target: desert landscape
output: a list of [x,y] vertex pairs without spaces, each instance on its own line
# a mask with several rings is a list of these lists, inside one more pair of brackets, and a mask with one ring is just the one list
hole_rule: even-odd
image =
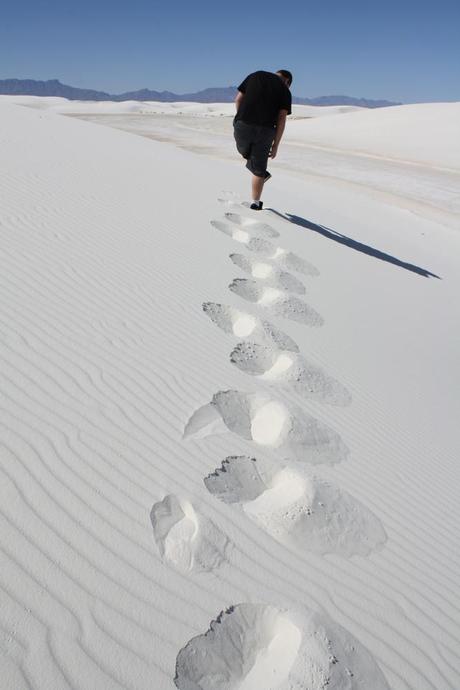
[[424,103],[381,108],[295,106],[264,194],[264,212],[248,209],[249,177],[233,147],[233,104],[74,101],[28,96],[0,96],[1,378],[1,686],[8,689],[115,690],[456,690],[460,687],[459,412],[460,103]]

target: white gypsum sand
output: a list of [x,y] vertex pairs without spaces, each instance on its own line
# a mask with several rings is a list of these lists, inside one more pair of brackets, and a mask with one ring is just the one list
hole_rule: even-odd
[[[460,161],[446,153],[454,129],[446,127],[455,104],[435,104],[436,117],[424,119],[425,154],[412,155],[402,133],[411,128],[415,140],[424,106],[395,108],[386,132],[394,147],[390,152],[368,131],[365,167],[353,147],[341,153],[341,171],[325,174],[353,118],[373,118],[376,133],[387,122],[389,109],[343,113],[290,123],[264,197],[268,208],[256,221],[272,228],[269,240],[245,222],[248,176],[232,148],[227,107],[190,104],[185,128],[179,125],[178,104],[162,104],[161,123],[168,144],[54,113],[48,99],[0,97],[0,244],[1,499],[0,686],[17,690],[205,689],[246,690],[343,689],[444,690],[460,688],[458,508],[459,325],[458,314],[460,238],[451,189]],[[270,294],[271,280],[285,272],[296,278],[282,286],[288,300],[301,299],[288,289],[303,283],[306,302],[325,320],[314,328],[247,297]],[[138,132],[152,130],[148,105],[98,104],[99,123],[120,116]],[[317,128],[316,171],[306,154],[308,126]],[[96,113],[96,104],[55,103],[64,112]],[[336,458],[320,449],[329,438],[341,452]],[[184,149],[199,148],[209,138],[211,150],[203,156]],[[183,438],[184,427],[193,418],[195,432]],[[356,182],[358,157],[366,183]],[[260,263],[275,268],[266,275],[257,269]],[[234,238],[234,231],[246,233],[247,243]],[[227,288],[236,280],[241,294]]]
[[[363,186],[386,201],[391,195],[391,203],[460,229],[460,198],[458,193],[460,169],[460,138],[457,130],[460,117],[460,102],[448,103],[426,103],[371,109],[348,106],[319,107],[295,105],[283,141],[283,153],[276,162],[276,168],[289,171],[311,183],[312,178],[323,177],[357,187],[358,192]],[[62,98],[45,98],[30,96],[0,96],[0,101],[13,102],[37,109],[47,109],[128,131],[161,141],[172,142],[183,149],[235,161],[235,152],[232,131],[234,104],[131,102],[116,103],[69,101]]]

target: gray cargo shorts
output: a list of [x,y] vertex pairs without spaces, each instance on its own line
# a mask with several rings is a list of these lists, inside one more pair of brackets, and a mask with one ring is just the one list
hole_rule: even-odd
[[260,177],[266,177],[268,159],[270,151],[275,135],[275,129],[270,127],[255,125],[246,123],[240,120],[234,121],[234,136],[238,152],[247,160],[246,166],[253,175]]

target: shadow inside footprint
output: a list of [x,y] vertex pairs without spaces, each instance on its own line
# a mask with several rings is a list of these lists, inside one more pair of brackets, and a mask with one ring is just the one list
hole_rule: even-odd
[[269,238],[278,238],[280,233],[266,223],[258,221],[254,219],[242,216],[237,213],[228,212],[224,215],[229,221],[238,226],[249,230],[254,235]]
[[246,227],[244,229],[226,222],[213,220],[209,222],[213,227],[236,241],[244,245],[250,251],[264,255],[276,254],[276,247],[267,240],[263,238],[253,235]]
[[306,290],[302,282],[287,272],[280,269],[275,263],[268,260],[254,259],[241,254],[230,254],[229,257],[233,263],[254,278],[263,281],[265,285],[300,294],[305,294]]
[[229,191],[224,190],[218,198],[218,202],[227,206],[242,206],[242,201],[240,197],[236,193]]
[[294,296],[287,295],[285,291],[275,287],[267,286],[255,280],[243,279],[234,279],[228,287],[234,293],[246,300],[265,308],[275,316],[284,318],[313,327],[318,327],[324,325],[324,320],[321,315],[305,302]]
[[224,305],[217,303],[207,302],[202,305],[204,313],[220,328],[226,333],[233,335],[239,338],[248,338],[255,339],[259,342],[266,343],[283,350],[298,352],[298,346],[289,336],[271,323],[251,314],[241,311],[230,306]]
[[366,556],[373,550],[382,547],[386,540],[386,533],[379,519],[367,508],[349,494],[328,482],[301,474],[297,469],[279,466],[266,461],[262,462],[247,456],[230,456],[214,472],[204,479],[208,491],[224,502],[239,504],[249,518],[277,540],[303,550],[321,554],[332,553],[345,557],[356,555]]
[[290,252],[278,247],[273,256],[269,257],[276,260],[281,267],[289,271],[293,271],[311,277],[316,277],[320,275],[319,270],[314,265],[292,252]]
[[338,434],[328,426],[293,405],[288,406],[283,402],[264,393],[245,393],[233,390],[217,392],[210,403],[201,407],[191,416],[184,430],[184,438],[203,438],[210,435],[230,431],[244,438],[268,449],[276,450],[278,455],[313,464],[321,463],[334,464],[344,460],[348,454],[348,450]]
[[155,540],[162,558],[167,562],[179,570],[185,571],[196,570],[212,570],[216,568],[224,561],[229,543],[228,539],[210,520],[198,515],[191,504],[185,500],[180,500],[176,495],[168,495],[162,500],[153,505],[150,515]]
[[328,690],[390,690],[386,680],[368,650],[346,630],[324,614],[309,611],[281,610],[273,606],[255,603],[241,603],[228,609],[211,622],[206,632],[191,639],[178,655],[176,661],[175,686],[182,690],[325,690],[327,685]]
[[301,396],[307,399],[313,399],[323,403],[342,406],[350,404],[351,397],[347,389],[318,366],[311,363],[301,355],[294,352],[281,351],[267,344],[252,342],[243,342],[236,345],[230,356],[230,361],[243,372],[268,382],[293,389]]
[[281,247],[277,247],[264,237],[262,237],[248,225],[244,226],[222,221],[215,220],[211,220],[210,223],[212,227],[218,230],[234,240],[245,246],[248,250],[275,262],[279,265],[280,269],[297,272],[311,277],[315,277],[319,275],[319,270],[309,262],[293,253],[287,251]]

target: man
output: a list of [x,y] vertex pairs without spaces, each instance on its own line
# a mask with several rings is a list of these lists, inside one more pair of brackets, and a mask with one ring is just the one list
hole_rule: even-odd
[[292,98],[289,88],[292,82],[292,74],[287,70],[282,69],[274,73],[263,71],[258,71],[251,74],[240,84],[235,101],[237,111],[234,121],[234,135],[238,152],[247,160],[246,166],[252,174],[252,201],[250,208],[254,210],[262,210],[263,203],[261,197],[264,184],[271,176],[267,169],[268,157],[276,158],[278,147],[283,134],[287,115],[291,113]]

